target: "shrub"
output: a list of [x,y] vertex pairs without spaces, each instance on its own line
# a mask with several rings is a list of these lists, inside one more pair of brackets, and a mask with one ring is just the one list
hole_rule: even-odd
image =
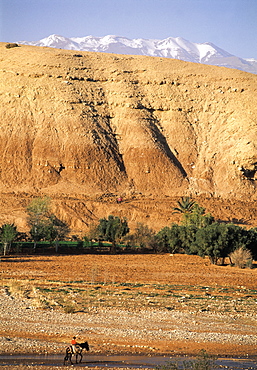
[[137,223],[134,233],[131,233],[125,236],[123,239],[127,246],[136,248],[139,246],[141,250],[146,250],[144,249],[157,251],[158,250],[158,246],[155,233],[152,229],[142,223]]
[[8,49],[16,47],[18,47],[20,46],[16,43],[9,43],[4,46]]
[[64,312],[67,313],[75,313],[76,310],[75,309],[74,305],[70,304],[66,304],[68,305],[64,306]]
[[232,264],[236,266],[236,267],[243,268],[249,267],[250,269],[252,266],[252,260],[253,262],[251,251],[241,246],[231,253],[230,254],[229,256]]
[[168,362],[164,365],[160,366],[157,367],[157,370],[210,370],[215,369],[218,367],[215,363],[216,357],[214,356],[209,355],[205,350],[201,350],[195,360],[187,360],[182,362],[182,364],[174,362]]

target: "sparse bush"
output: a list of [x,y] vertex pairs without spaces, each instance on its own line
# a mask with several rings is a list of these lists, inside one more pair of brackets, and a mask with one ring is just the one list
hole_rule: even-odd
[[83,247],[86,248],[92,247],[94,242],[97,241],[99,242],[100,237],[99,234],[98,225],[94,223],[90,225],[89,224],[89,229],[85,236],[84,235],[83,242]]
[[18,47],[20,46],[16,43],[8,43],[4,46],[8,49],[16,47]]
[[211,370],[217,368],[215,361],[216,360],[215,356],[212,356],[208,354],[205,350],[201,350],[198,355],[196,359],[197,360],[192,360],[184,361],[183,361],[182,365],[177,362],[168,362],[164,365],[160,366],[157,367],[158,370],[206,370]]
[[15,296],[21,298],[28,298],[31,284],[28,285],[27,282],[20,280],[14,279],[10,279],[10,280],[8,283],[8,290],[10,295]]
[[123,239],[127,246],[134,247],[140,247],[141,250],[147,249],[156,251],[158,247],[157,242],[154,231],[146,225],[142,223],[137,223],[134,233],[131,233],[125,236]]
[[9,286],[9,290],[12,295],[14,295],[21,296],[22,298],[24,290],[21,282],[15,279],[16,280],[10,280]]
[[232,264],[240,268],[246,268],[246,267],[250,268],[252,267],[252,263],[253,261],[251,251],[247,249],[244,247],[239,247],[239,248],[232,252],[229,256]]
[[33,300],[33,306],[39,309],[43,309],[46,310],[50,308],[51,307],[49,301],[46,299],[42,298],[38,298],[38,299]]
[[76,309],[75,309],[74,305],[70,304],[66,304],[68,305],[64,306],[64,312],[67,313],[75,313]]

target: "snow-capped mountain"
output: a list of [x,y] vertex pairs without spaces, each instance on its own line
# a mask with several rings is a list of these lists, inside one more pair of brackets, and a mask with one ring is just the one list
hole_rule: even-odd
[[102,37],[94,37],[92,36],[68,38],[53,34],[46,38],[36,41],[31,42],[25,41],[17,42],[20,44],[26,44],[30,45],[82,51],[88,51],[120,54],[135,55],[141,55],[171,58],[192,62],[226,67],[238,69],[248,72],[257,74],[257,60],[251,59],[244,59],[231,54],[209,42],[203,43],[193,43],[180,37],[175,38],[171,37],[162,40],[154,39],[130,39],[123,37],[109,35]]

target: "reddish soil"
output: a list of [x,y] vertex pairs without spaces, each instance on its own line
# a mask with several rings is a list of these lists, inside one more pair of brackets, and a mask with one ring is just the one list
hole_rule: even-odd
[[[0,276],[3,284],[13,294],[11,287],[14,282],[26,285],[29,292],[28,284],[42,288],[65,287],[76,289],[83,287],[89,291],[95,290],[95,297],[87,295],[88,313],[104,309],[114,309],[129,312],[133,315],[148,310],[155,312],[171,310],[173,312],[187,314],[188,332],[192,332],[191,321],[199,320],[199,327],[194,327],[193,331],[205,333],[214,331],[222,333],[257,336],[256,310],[257,294],[256,288],[257,276],[256,263],[253,269],[240,269],[229,266],[213,266],[208,260],[195,256],[164,254],[166,255],[115,255],[41,256],[8,257],[2,259]],[[154,348],[156,353],[194,354],[204,347],[210,353],[226,355],[235,355],[256,354],[256,345],[252,344],[247,345],[235,343],[231,340],[227,342],[208,341],[198,342],[188,339],[169,341],[160,339],[148,340],[147,336],[134,341],[135,347],[129,345],[129,338],[107,338],[96,333],[92,333],[91,338],[95,345],[101,347],[104,341],[109,340],[106,350],[117,352],[148,352],[150,348]],[[16,336],[33,337],[33,334],[26,334],[26,327],[23,332],[15,333],[15,327],[10,327],[4,336]],[[42,339],[52,341],[69,341],[68,336],[56,337],[43,334]],[[80,295],[75,302],[77,308],[84,304]],[[206,327],[202,324],[201,320],[206,320]],[[110,325],[107,318],[106,327]],[[80,315],[76,312],[70,315]],[[56,310],[62,309],[57,306]]]

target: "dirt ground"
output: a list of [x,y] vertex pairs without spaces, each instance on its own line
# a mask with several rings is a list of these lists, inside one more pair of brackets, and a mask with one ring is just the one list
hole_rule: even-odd
[[[203,348],[210,354],[236,356],[257,355],[257,322],[256,315],[257,293],[257,264],[251,269],[240,269],[229,266],[215,266],[210,264],[209,260],[196,256],[163,254],[165,255],[114,255],[32,256],[9,256],[1,259],[1,285],[13,308],[11,313],[15,315],[15,304],[31,309],[23,310],[19,320],[2,314],[2,323],[6,325],[1,327],[0,336],[11,340],[28,338],[46,343],[69,343],[71,336],[77,331],[81,340],[85,332],[94,352],[118,353],[171,354],[195,354]],[[38,325],[44,329],[43,315],[47,314],[47,329],[38,330]],[[34,312],[33,320],[27,311]],[[17,353],[22,351],[17,346]],[[34,323],[31,328],[32,319]]]

